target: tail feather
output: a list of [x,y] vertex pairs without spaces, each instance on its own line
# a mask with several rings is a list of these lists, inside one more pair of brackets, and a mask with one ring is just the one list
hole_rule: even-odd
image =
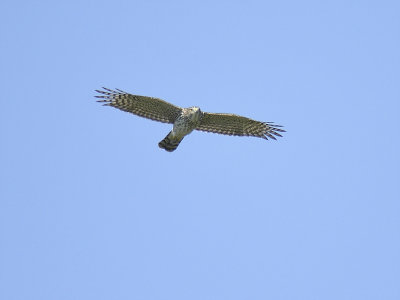
[[183,139],[183,137],[180,137],[182,138],[172,136],[172,132],[170,132],[163,140],[158,143],[159,147],[166,150],[166,151],[171,152],[175,150]]

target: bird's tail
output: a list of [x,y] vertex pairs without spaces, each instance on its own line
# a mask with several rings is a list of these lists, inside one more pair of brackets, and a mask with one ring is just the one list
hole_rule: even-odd
[[172,130],[163,140],[158,143],[159,147],[166,150],[166,151],[171,152],[175,150],[183,139],[183,137],[177,137],[172,135]]

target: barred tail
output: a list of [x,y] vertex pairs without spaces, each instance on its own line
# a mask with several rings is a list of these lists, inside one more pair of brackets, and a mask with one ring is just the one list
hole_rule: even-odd
[[183,137],[174,137],[172,136],[172,132],[171,132],[158,144],[160,148],[164,149],[169,152],[171,152],[175,150],[183,139]]

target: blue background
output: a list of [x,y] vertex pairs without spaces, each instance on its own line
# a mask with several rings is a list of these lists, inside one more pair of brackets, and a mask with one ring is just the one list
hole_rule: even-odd
[[[399,1],[336,1],[2,1],[0,25],[1,41],[0,180],[0,299],[230,299],[400,299],[400,16]],[[196,105],[204,111],[233,113],[283,125],[287,131],[277,142],[196,132],[184,139],[177,151],[168,154],[156,145],[171,129],[170,125],[150,121],[95,103],[94,90],[102,86],[122,89],[132,93],[158,97],[184,107]]]

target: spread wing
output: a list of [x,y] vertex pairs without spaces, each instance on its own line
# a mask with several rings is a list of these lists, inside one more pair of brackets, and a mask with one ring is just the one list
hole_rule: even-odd
[[168,123],[173,123],[182,111],[182,108],[169,103],[163,100],[156,98],[144,96],[134,95],[127,93],[118,89],[114,90],[108,89],[103,87],[104,90],[95,90],[102,95],[98,95],[94,97],[101,99],[97,101],[107,106],[111,106],[119,109],[123,111],[129,112],[142,117],[161,122]]
[[275,135],[281,137],[280,132],[285,132],[285,130],[278,128],[283,126],[273,124],[273,122],[262,122],[250,119],[245,117],[232,114],[212,113],[204,113],[200,125],[195,129],[197,130],[228,135],[241,136],[251,136],[258,137],[266,139],[270,138],[272,139],[276,139]]

